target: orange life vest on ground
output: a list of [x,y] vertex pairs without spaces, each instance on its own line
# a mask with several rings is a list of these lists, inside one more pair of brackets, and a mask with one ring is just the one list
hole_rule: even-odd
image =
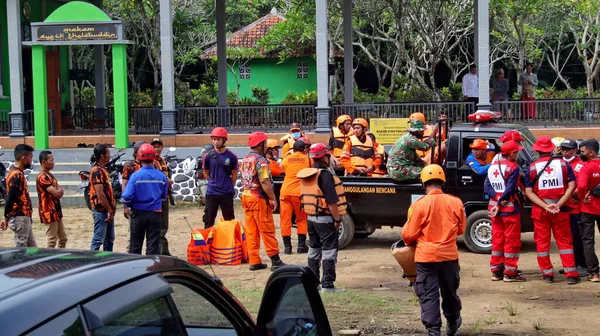
[[[307,215],[316,215],[320,213],[331,214],[322,191],[318,185],[318,179],[323,169],[317,168],[306,168],[297,173],[297,177],[301,179],[300,191],[301,195],[301,206]],[[335,188],[338,198],[338,210],[340,215],[346,214],[347,204],[343,185],[340,179],[334,174],[332,174],[334,180]]]

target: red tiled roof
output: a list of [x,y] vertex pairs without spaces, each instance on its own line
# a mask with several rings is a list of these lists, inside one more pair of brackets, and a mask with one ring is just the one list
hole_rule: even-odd
[[[227,48],[255,48],[259,40],[265,37],[273,26],[280,22],[286,21],[284,20],[286,19],[275,10],[272,10],[269,14],[253,22],[247,26],[235,32],[227,38],[226,43]],[[208,59],[217,55],[217,49],[216,45],[206,50],[203,54],[199,55],[201,59]],[[260,53],[261,57],[278,57],[272,53],[265,53],[261,47]]]

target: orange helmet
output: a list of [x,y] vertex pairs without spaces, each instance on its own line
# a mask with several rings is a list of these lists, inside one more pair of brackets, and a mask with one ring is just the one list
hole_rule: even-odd
[[154,148],[151,144],[145,143],[144,144],[143,143],[138,151],[138,157],[140,161],[150,160],[154,160],[156,156],[156,153]]
[[422,172],[421,173],[421,177],[422,183],[424,183],[430,180],[437,179],[442,180],[440,181],[446,182],[445,174],[444,171],[441,166],[440,166],[436,164],[430,164],[423,168]]
[[326,155],[331,155],[331,151],[329,147],[326,145],[322,143],[317,143],[312,145],[311,144],[309,151],[309,157],[312,158],[316,159],[324,157]]
[[368,122],[365,119],[361,118],[357,118],[353,121],[352,125],[360,125],[367,129],[369,125],[368,126]]
[[211,133],[211,137],[220,137],[226,139],[224,140],[228,140],[228,134],[226,129],[222,127],[217,127],[213,129]]
[[252,132],[248,137],[248,145],[251,149],[252,148],[257,146],[268,139],[267,135],[263,132]]
[[268,139],[267,142],[267,149],[275,148],[279,148],[281,147],[278,140],[274,139]]
[[424,114],[420,112],[415,112],[410,115],[409,120],[420,120],[424,123],[426,123],[426,119]]
[[336,120],[336,126],[340,127],[339,126],[339,125],[344,123],[344,122],[348,121],[352,122],[352,118],[348,115],[340,115]]
[[469,146],[470,148],[475,149],[487,149],[488,143],[488,142],[482,139],[475,139]]

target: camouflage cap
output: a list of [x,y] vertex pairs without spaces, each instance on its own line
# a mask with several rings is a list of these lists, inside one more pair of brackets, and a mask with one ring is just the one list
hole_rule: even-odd
[[407,130],[410,132],[415,132],[424,131],[425,129],[425,125],[422,120],[414,119],[409,121],[408,128]]

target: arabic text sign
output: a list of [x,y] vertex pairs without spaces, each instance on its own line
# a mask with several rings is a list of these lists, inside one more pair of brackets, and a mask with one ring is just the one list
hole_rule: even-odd
[[89,24],[67,25],[45,25],[36,27],[36,35],[37,41],[74,41],[97,40],[118,40],[118,28],[116,23],[108,23],[106,24]]
[[381,144],[386,145],[391,145],[395,143],[403,134],[405,134],[408,127],[409,118],[370,118],[370,130],[376,137],[376,141]]

